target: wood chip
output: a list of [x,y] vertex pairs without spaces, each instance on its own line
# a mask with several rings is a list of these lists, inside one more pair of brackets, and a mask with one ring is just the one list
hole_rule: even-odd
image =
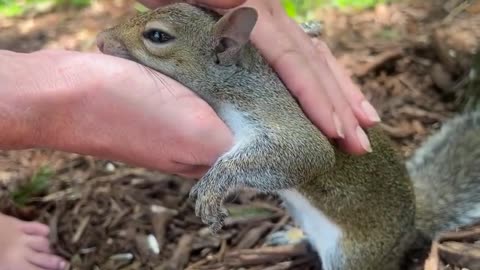
[[181,237],[179,241],[176,249],[171,259],[159,268],[154,270],[179,270],[184,269],[188,262],[190,257],[191,248],[191,244],[193,240],[193,235],[190,234],[186,234]]
[[237,245],[236,248],[239,249],[246,249],[251,248],[258,242],[260,238],[264,236],[267,231],[273,226],[273,224],[269,222],[264,222],[259,226],[253,227],[243,238]]

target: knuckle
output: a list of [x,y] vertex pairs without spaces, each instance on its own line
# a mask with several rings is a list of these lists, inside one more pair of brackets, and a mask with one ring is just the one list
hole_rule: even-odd
[[278,3],[276,3],[280,1],[259,1],[254,4],[258,5],[259,11],[263,13],[263,15],[267,15],[272,17],[275,18],[284,14],[283,9],[283,7]]
[[61,259],[57,257],[53,256],[50,256],[46,258],[45,259],[46,264],[53,268],[56,267],[58,267],[60,265]]
[[320,53],[325,54],[329,53],[330,51],[330,50],[326,42],[318,38],[313,38],[312,41],[315,46]]
[[302,63],[306,62],[303,55],[293,44],[290,44],[285,46],[285,48],[279,51],[276,56],[273,57],[271,61],[271,65],[274,67],[278,67],[288,63],[293,60],[293,62],[298,62]]

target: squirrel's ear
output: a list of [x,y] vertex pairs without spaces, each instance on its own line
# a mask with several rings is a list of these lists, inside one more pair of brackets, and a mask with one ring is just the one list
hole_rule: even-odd
[[249,41],[250,35],[256,23],[258,17],[257,12],[254,8],[246,7],[242,7],[233,10],[225,14],[214,26],[214,35],[216,39],[216,51],[219,63],[223,65],[229,65],[237,63],[239,53],[245,44]]

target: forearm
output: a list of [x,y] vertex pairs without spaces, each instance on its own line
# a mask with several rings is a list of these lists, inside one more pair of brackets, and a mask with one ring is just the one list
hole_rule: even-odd
[[45,147],[75,152],[96,152],[94,148],[95,142],[86,132],[83,136],[78,136],[79,131],[74,122],[79,107],[90,92],[75,88],[80,86],[88,88],[94,87],[95,77],[89,76],[93,72],[85,72],[81,69],[88,69],[89,65],[85,63],[82,57],[76,57],[74,53],[68,57],[55,57],[55,51],[45,51],[29,54],[22,54],[5,51],[0,51],[0,79],[3,83],[0,92],[0,149],[23,149],[37,147]]
[[[43,122],[48,123],[38,112],[37,104],[41,103],[45,97],[39,89],[41,84],[39,81],[32,82],[33,78],[32,74],[45,72],[39,68],[36,70],[25,54],[20,54],[8,51],[0,51],[0,80],[2,84],[0,91],[0,149],[22,149],[36,146],[39,142],[41,137],[45,136],[44,132],[45,126],[41,129]],[[38,78],[43,77],[39,74]]]
[[175,81],[160,74],[153,75],[152,71],[146,71],[144,66],[119,58],[97,54],[60,51],[43,51],[31,54],[18,54],[0,50],[0,145],[0,149],[22,149],[39,147],[90,155],[116,160],[173,173],[198,176],[231,146],[232,139],[230,131],[207,104],[186,88]]

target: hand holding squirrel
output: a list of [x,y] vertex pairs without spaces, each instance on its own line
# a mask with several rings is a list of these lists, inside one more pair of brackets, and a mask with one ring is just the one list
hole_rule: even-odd
[[[213,8],[221,13],[225,13],[231,8],[241,6],[252,7],[256,9],[259,15],[257,24],[252,33],[251,38],[253,43],[270,64],[300,104],[304,112],[309,118],[328,138],[337,139],[342,149],[349,153],[356,154],[363,154],[371,150],[370,142],[363,129],[371,127],[380,121],[378,114],[359,89],[336,60],[326,45],[322,41],[308,37],[296,23],[288,17],[279,0],[197,0],[188,2]],[[152,8],[158,7],[159,5],[179,1],[165,0],[142,0],[143,3]],[[272,47],[272,40],[276,41]]]
[[174,80],[151,71],[136,63],[122,59],[96,53],[82,53],[69,51],[47,50],[26,54],[0,50],[0,80],[2,81],[0,107],[0,149],[20,149],[39,147],[92,155],[191,177],[198,177],[204,174],[220,155],[228,150],[232,143],[232,134],[207,103],[200,99],[188,89]]

